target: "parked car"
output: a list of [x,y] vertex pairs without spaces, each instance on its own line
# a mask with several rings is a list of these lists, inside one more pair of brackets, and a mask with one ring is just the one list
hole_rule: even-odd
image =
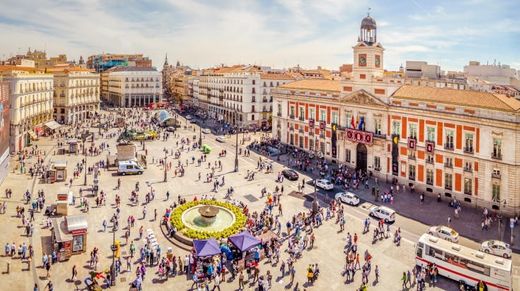
[[481,244],[480,251],[491,254],[499,256],[506,258],[511,258],[512,252],[512,251],[509,244],[503,242],[498,240],[487,240],[489,241],[485,241]]
[[329,191],[334,189],[334,185],[329,180],[325,179],[317,179],[319,180],[314,180],[313,183],[315,183],[316,187],[321,188],[321,189]]
[[283,176],[289,180],[292,181],[298,180],[299,176],[297,172],[291,169],[284,169],[282,172]]
[[167,127],[166,130],[168,132],[175,132],[176,128],[171,126],[169,127]]
[[445,226],[433,226],[429,229],[428,233],[433,236],[452,242],[458,243],[459,238],[459,234],[453,229],[449,227]]
[[186,118],[188,120],[192,119],[192,116],[191,115],[187,115]]
[[206,134],[210,134],[211,132],[211,130],[207,128],[203,128],[205,129],[202,129],[202,133]]
[[216,142],[217,141],[221,143],[224,143],[225,141],[224,137],[220,136],[217,136],[216,138]]
[[383,219],[383,221],[387,223],[390,222],[394,222],[395,220],[395,216],[396,212],[394,210],[384,206],[375,206],[370,209],[369,216],[379,219]]
[[337,194],[336,192],[335,198],[340,200],[343,203],[355,206],[359,205],[360,201],[360,198],[355,194],[351,192],[338,192]]

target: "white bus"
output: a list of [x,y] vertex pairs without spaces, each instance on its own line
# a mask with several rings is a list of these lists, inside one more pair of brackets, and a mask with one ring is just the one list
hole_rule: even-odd
[[463,281],[466,285],[475,286],[481,281],[486,286],[485,290],[491,291],[492,290],[511,290],[512,280],[512,260],[506,259],[488,254],[441,239],[428,234],[423,234],[416,245],[416,264],[425,267],[432,264],[437,266],[439,274],[443,276],[459,282]]

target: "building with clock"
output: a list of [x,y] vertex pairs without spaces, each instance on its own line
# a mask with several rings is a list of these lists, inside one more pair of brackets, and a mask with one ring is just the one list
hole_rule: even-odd
[[302,150],[314,152],[321,156],[388,181],[396,180],[421,192],[457,199],[468,204],[503,210],[510,213],[517,212],[520,205],[520,102],[514,98],[492,93],[425,86],[408,85],[404,78],[384,76],[384,48],[377,40],[377,30],[376,21],[368,15],[362,21],[358,41],[353,47],[353,61],[352,72],[340,80],[307,79],[290,82],[273,90],[273,137]]

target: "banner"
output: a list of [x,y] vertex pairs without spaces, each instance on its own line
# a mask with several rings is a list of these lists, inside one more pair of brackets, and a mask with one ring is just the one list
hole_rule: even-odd
[[9,144],[10,142],[9,137],[10,123],[9,100],[9,83],[0,81],[0,185],[8,172],[9,150]]
[[393,135],[392,136],[392,173],[394,176],[398,176],[399,168],[399,135],[395,134]]
[[332,156],[333,158],[337,158],[337,124],[333,123],[332,122],[331,127],[332,131],[331,138]]
[[345,135],[346,139],[355,142],[370,145],[373,143],[373,133],[369,132],[361,131],[354,129],[350,129],[350,128],[345,130]]

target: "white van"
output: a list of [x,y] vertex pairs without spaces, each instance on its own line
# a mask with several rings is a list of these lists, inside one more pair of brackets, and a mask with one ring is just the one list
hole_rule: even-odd
[[118,167],[118,174],[121,175],[133,174],[137,174],[141,175],[144,171],[144,168],[135,161],[133,160],[130,160],[126,161],[120,161]]
[[394,222],[395,220],[395,211],[387,207],[383,206],[375,206],[370,209],[369,215],[375,218],[379,219],[383,219],[383,221],[387,223],[390,222]]

